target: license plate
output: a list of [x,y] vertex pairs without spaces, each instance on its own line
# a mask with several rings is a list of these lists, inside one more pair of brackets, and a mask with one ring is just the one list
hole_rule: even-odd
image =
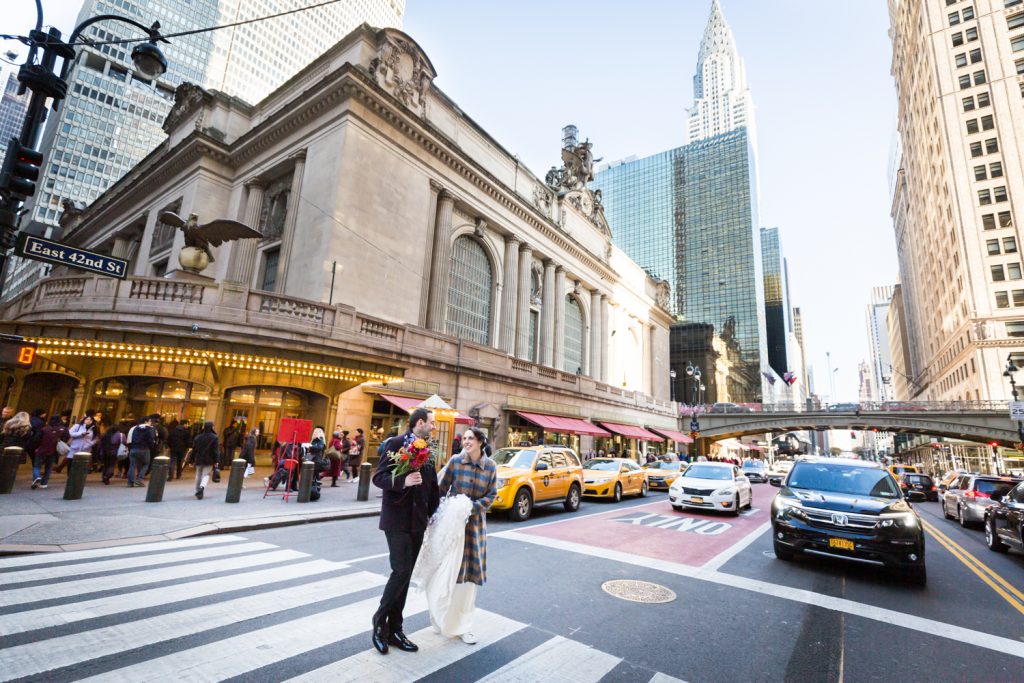
[[702,504],[704,503],[704,499],[702,497],[698,497],[694,496],[695,497],[691,497],[690,502],[696,504]]
[[855,549],[854,542],[851,540],[843,538],[839,538],[829,537],[829,547],[852,551]]

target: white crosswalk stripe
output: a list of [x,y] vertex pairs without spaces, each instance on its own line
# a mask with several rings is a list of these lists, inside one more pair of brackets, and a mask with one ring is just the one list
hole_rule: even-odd
[[[182,550],[188,548],[225,544],[245,540],[238,536],[226,535],[200,537],[175,541],[164,541],[114,547],[75,551],[33,554],[0,559],[0,572],[11,568],[77,561],[94,558],[107,557],[117,557],[163,550]],[[5,575],[0,573],[1,578]]]
[[[499,682],[555,681],[596,682],[620,665],[621,658],[558,635],[545,634],[541,643],[531,625],[480,608],[473,617],[477,644],[471,646],[424,628],[409,636],[421,647],[416,656],[380,656],[370,645],[370,625],[386,575],[359,570],[350,564],[314,558],[305,553],[234,537],[229,544],[180,542],[147,544],[156,553],[146,556],[120,548],[84,551],[89,555],[38,556],[36,564],[21,557],[12,572],[0,572],[0,584],[13,574],[25,581],[46,575],[46,584],[0,591],[0,680],[163,681],[220,681],[233,677],[282,680],[293,663],[302,674],[290,679],[291,683],[373,681],[377,683],[411,683],[442,670],[460,680]],[[409,594],[404,616],[415,619],[427,609],[424,597],[415,590]],[[337,643],[347,655],[325,664],[322,648]],[[492,665],[472,655],[490,647],[499,659]],[[683,683],[670,676],[656,673],[649,683]],[[304,657],[318,650],[312,670],[302,664]],[[286,668],[259,670],[287,662]],[[246,622],[260,626],[238,628]]]

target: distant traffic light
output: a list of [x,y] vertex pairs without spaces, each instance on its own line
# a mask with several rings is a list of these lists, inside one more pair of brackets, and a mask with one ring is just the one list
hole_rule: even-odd
[[39,178],[40,168],[43,162],[43,155],[39,152],[21,144],[17,138],[12,137],[8,144],[3,166],[0,170],[0,190],[22,198],[32,197],[36,190],[36,182]]

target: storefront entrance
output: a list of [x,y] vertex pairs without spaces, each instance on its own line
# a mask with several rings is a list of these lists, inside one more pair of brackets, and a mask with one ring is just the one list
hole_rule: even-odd
[[269,387],[239,387],[226,392],[225,398],[227,407],[223,422],[220,426],[220,434],[233,421],[245,435],[253,428],[258,427],[260,432],[256,450],[269,452],[273,447],[281,418],[288,417],[303,419],[310,419],[312,406],[316,399],[301,391]]

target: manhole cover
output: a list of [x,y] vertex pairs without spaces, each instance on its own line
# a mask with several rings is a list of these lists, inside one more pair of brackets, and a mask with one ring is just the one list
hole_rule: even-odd
[[626,600],[643,603],[667,603],[676,599],[676,594],[666,587],[653,583],[635,580],[611,580],[602,584],[602,590],[615,597]]

